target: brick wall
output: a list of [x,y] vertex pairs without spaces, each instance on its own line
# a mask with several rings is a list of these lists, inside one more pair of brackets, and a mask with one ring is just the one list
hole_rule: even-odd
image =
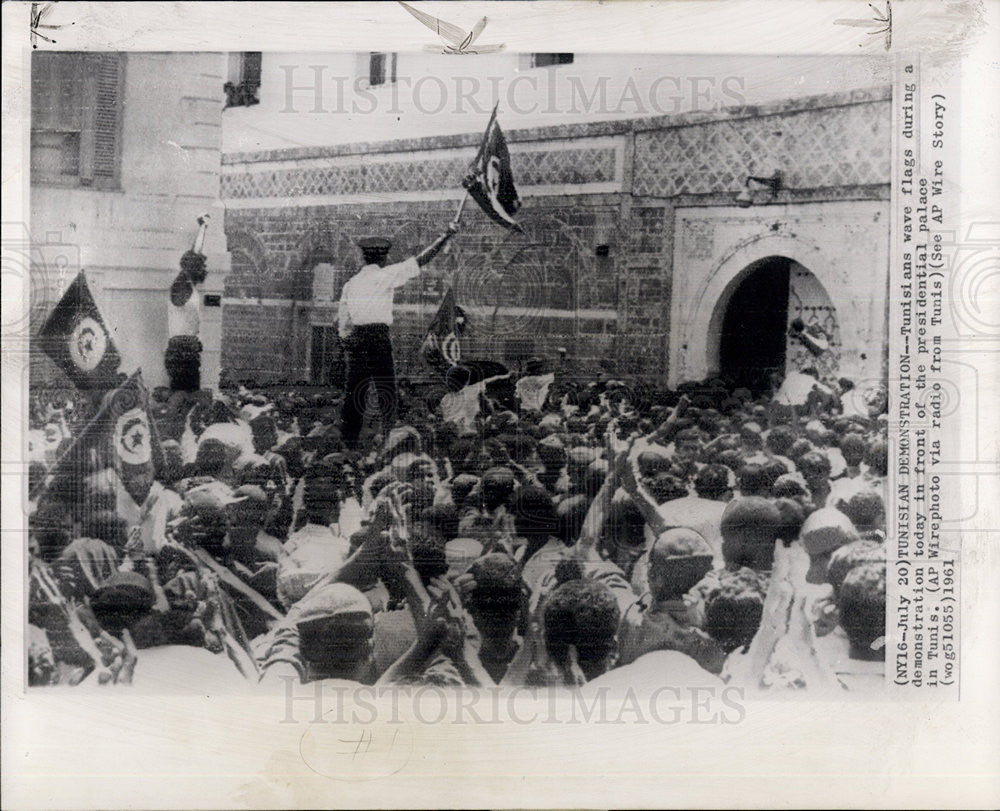
[[[509,234],[468,203],[453,247],[398,292],[394,330],[397,364],[409,374],[420,368],[416,351],[448,285],[469,315],[468,355],[515,358],[531,354],[552,355],[563,346],[581,370],[616,369],[623,373],[669,374],[671,297],[675,257],[674,221],[678,207],[731,207],[747,175],[783,170],[789,186],[773,202],[786,206],[834,200],[889,199],[890,104],[888,88],[711,113],[507,132],[523,207],[519,215],[525,235]],[[355,241],[364,235],[384,235],[394,240],[392,259],[402,259],[429,244],[452,218],[462,194],[460,179],[477,146],[477,133],[392,143],[359,144],[225,156],[222,183],[232,270],[225,285],[222,364],[238,377],[306,379],[310,368],[309,344],[314,326],[333,324],[341,285],[361,264]],[[327,304],[314,299],[315,265],[333,266]]]

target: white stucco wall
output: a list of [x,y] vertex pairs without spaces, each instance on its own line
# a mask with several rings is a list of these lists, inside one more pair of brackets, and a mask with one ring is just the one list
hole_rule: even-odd
[[885,307],[889,260],[888,202],[879,201],[848,201],[840,202],[756,206],[752,207],[680,208],[675,213],[675,240],[670,315],[670,384],[699,379],[718,371],[719,332],[726,304],[748,265],[767,256],[786,256],[808,269],[825,288],[836,311],[842,347],[839,373],[861,384],[881,378],[883,349],[886,338]]
[[[234,153],[481,132],[495,103],[499,103],[499,117],[504,130],[692,112],[713,112],[725,106],[763,103],[875,86],[891,81],[890,61],[883,59],[804,56],[765,57],[740,55],[694,56],[670,54],[625,54],[576,53],[572,64],[531,68],[530,54],[505,51],[466,58],[416,51],[397,53],[397,83],[367,87],[368,53],[263,53],[259,104],[225,110],[224,153]],[[490,39],[487,27],[482,41]]]
[[[120,190],[105,191],[34,184],[31,189],[30,230],[39,263],[32,265],[33,289],[41,300],[35,305],[35,318],[49,310],[82,267],[86,272],[91,289],[123,359],[121,370],[129,374],[139,367],[148,386],[167,383],[162,357],[167,340],[167,296],[183,252],[191,247],[198,214],[207,210],[213,215],[204,248],[210,273],[202,293],[221,293],[229,265],[219,193],[221,126],[225,56],[219,53],[129,53],[125,60]],[[202,339],[205,349],[202,360],[202,385],[215,386],[218,380],[221,340],[221,308],[203,309]]]

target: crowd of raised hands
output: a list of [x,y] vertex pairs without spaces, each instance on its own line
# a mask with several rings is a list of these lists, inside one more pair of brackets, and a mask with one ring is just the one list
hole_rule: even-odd
[[[145,504],[129,504],[113,469],[96,460],[69,489],[46,493],[30,506],[29,682],[36,685],[116,684],[233,687],[328,679],[351,683],[578,687],[585,684],[655,684],[665,680],[740,684],[761,689],[820,687],[867,689],[883,679],[885,419],[878,413],[846,413],[835,390],[794,406],[713,380],[679,391],[644,391],[613,381],[555,383],[539,410],[486,397],[473,424],[453,425],[430,398],[406,386],[397,425],[367,437],[368,453],[345,449],[338,432],[339,404],[332,398],[242,388],[205,396],[181,422],[162,419],[164,461]],[[45,419],[67,413],[38,406]]]

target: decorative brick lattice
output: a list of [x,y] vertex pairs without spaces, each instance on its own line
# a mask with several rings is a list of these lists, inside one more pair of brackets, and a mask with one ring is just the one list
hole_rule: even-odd
[[[222,175],[221,194],[224,199],[245,199],[410,191],[425,191],[459,187],[469,165],[470,158],[402,162],[374,162],[365,164],[298,168]],[[516,152],[512,150],[512,167],[520,187],[610,182],[615,180],[615,148],[584,148],[577,149]]]
[[[618,374],[667,372],[674,242],[680,240],[686,256],[708,258],[725,248],[724,240],[706,225],[692,222],[675,229],[673,195],[713,195],[695,204],[728,207],[749,174],[768,175],[778,167],[784,172],[783,204],[888,198],[891,103],[854,97],[800,102],[792,106],[739,112],[702,123],[672,119],[660,125],[637,121],[615,134],[582,132],[578,137],[609,139],[580,141],[571,133],[540,131],[536,140],[510,143],[515,174],[526,204],[517,217],[526,230],[523,235],[502,230],[472,204],[466,206],[461,234],[419,276],[398,290],[394,340],[398,366],[419,374],[419,345],[446,289],[452,286],[471,326],[465,342],[470,356],[512,359],[533,354],[552,356],[563,346],[579,369],[600,368],[603,361]],[[242,173],[222,175],[223,199],[272,200],[277,205],[234,204],[225,215],[233,262],[225,294],[237,300],[223,309],[223,365],[249,377],[306,378],[310,373],[307,349],[316,324],[334,325],[333,308],[343,282],[362,261],[355,240],[364,235],[386,235],[393,241],[392,261],[400,260],[432,242],[455,211],[455,201],[432,200],[431,190],[458,189],[475,150],[420,140],[406,147],[414,153],[385,153],[363,149],[329,156],[269,154],[264,161],[227,166]],[[631,186],[612,192],[584,184],[622,182],[617,159],[634,131],[635,145]],[[838,353],[840,334],[820,304],[805,302],[802,320],[824,324]],[[331,200],[317,206],[307,197],[365,194],[386,195],[377,205]],[[566,194],[540,195],[538,186],[565,187]],[[312,302],[317,283],[329,288],[320,302]],[[411,200],[391,199],[395,192],[416,192]],[[319,263],[334,269],[324,277],[314,274]]]
[[637,133],[634,194],[669,197],[681,194],[702,194],[741,189],[748,174],[770,174],[776,167],[785,173],[784,183],[790,189],[812,189],[839,186],[882,184],[890,182],[891,117],[890,106],[881,101],[753,118],[717,121],[704,124]]

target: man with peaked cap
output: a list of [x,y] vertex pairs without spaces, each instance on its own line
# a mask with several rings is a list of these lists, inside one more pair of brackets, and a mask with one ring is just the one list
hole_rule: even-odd
[[630,664],[647,653],[658,650],[676,650],[689,656],[710,673],[719,674],[726,658],[720,646],[701,630],[700,608],[693,596],[688,594],[713,567],[713,551],[704,538],[692,529],[681,527],[667,530],[655,540],[649,552],[648,592],[625,613],[620,631],[620,660],[622,664]]
[[457,222],[452,222],[445,233],[419,254],[396,264],[387,264],[391,243],[385,238],[366,238],[358,241],[365,263],[359,272],[345,283],[339,303],[339,334],[345,351],[346,371],[345,397],[342,409],[342,439],[349,448],[355,449],[363,421],[369,384],[374,384],[383,421],[383,430],[387,432],[392,427],[396,411],[397,395],[390,331],[393,318],[394,290],[419,274],[420,268],[426,265],[458,230]]

